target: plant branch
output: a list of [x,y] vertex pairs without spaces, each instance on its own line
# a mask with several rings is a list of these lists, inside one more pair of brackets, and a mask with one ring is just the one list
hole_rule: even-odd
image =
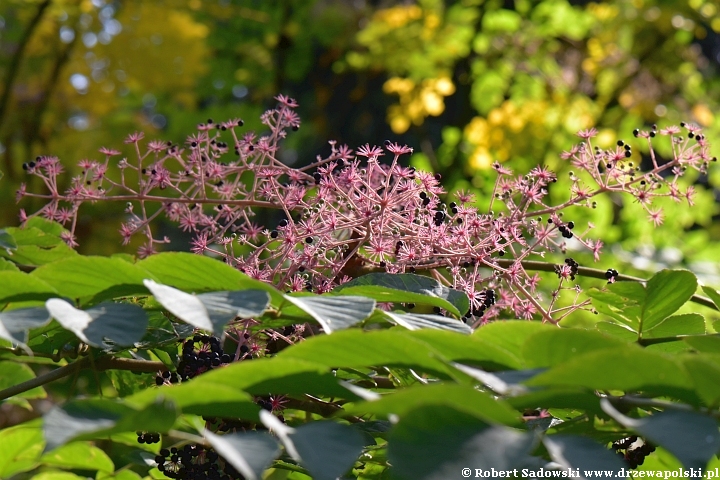
[[672,342],[681,340],[684,338],[702,337],[715,336],[719,335],[712,335],[702,334],[700,335],[680,335],[667,337],[649,338],[642,338],[637,340],[637,343],[642,346],[647,346],[652,345]]
[[[313,401],[305,401],[292,398],[288,398],[285,405],[285,408],[300,410],[311,413],[317,414],[323,417],[330,417],[334,416],[343,411],[342,407],[331,403],[326,402],[307,395],[305,396]],[[340,413],[338,414],[352,423],[359,423],[364,421],[360,418],[355,416],[344,415]]]
[[[77,361],[29,380],[0,391],[0,401],[40,386],[47,384],[73,374],[85,368],[93,368],[89,356]],[[148,373],[155,372],[168,369],[162,362],[157,362],[104,356],[98,359],[94,362],[96,371],[113,370],[126,370],[135,372]]]
[[[520,262],[525,270],[538,271],[555,272],[556,264],[548,262],[536,261],[529,261],[525,260]],[[605,270],[579,266],[578,269],[578,275],[606,280]],[[705,306],[717,311],[718,308],[711,299],[698,295],[693,295],[690,299],[691,302]],[[629,281],[645,283],[649,280],[638,277],[621,274],[616,277],[616,281]],[[511,266],[515,261],[511,259],[499,259],[494,262],[504,268]]]

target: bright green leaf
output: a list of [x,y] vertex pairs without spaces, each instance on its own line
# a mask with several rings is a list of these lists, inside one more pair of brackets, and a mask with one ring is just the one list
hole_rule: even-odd
[[363,332],[359,330],[344,330],[331,335],[316,336],[282,351],[278,354],[277,358],[304,360],[329,367],[345,367],[356,368],[376,365],[399,366],[442,372],[448,371],[439,352],[435,351],[429,344],[413,339],[409,334],[415,332],[406,332],[402,330],[388,330]]
[[602,334],[596,331],[577,329],[556,329],[541,331],[527,338],[521,349],[521,354],[526,362],[526,366],[530,368],[541,367],[550,367],[561,364],[584,353],[610,348],[617,348],[623,346],[625,342]]
[[41,463],[48,466],[69,469],[74,469],[111,472],[115,469],[113,462],[105,452],[99,448],[86,442],[74,442],[58,448],[41,456]]
[[694,349],[701,352],[715,353],[720,352],[720,335],[708,335],[704,336],[694,336],[683,338],[683,341],[690,345]]
[[150,273],[157,282],[188,292],[202,292],[226,290],[257,289],[266,291],[271,297],[273,305],[279,305],[282,301],[282,294],[269,284],[251,278],[234,268],[216,259],[194,254],[182,252],[164,252],[149,257],[140,261],[136,265]]
[[379,400],[358,403],[348,410],[347,413],[360,416],[367,413],[387,418],[392,415],[398,415],[401,419],[410,410],[426,405],[445,405],[470,414],[489,423],[498,423],[513,426],[521,426],[519,414],[502,400],[496,398],[471,386],[445,383],[439,383],[405,388],[393,393],[384,394]]
[[522,355],[523,345],[529,337],[538,332],[546,330],[557,330],[557,327],[536,322],[518,321],[506,321],[502,322],[492,322],[477,329],[473,335],[473,337],[483,340],[505,351],[514,358],[518,365],[526,366]]
[[2,271],[6,270],[18,272],[20,271],[18,267],[14,263],[7,260],[3,258],[0,258],[0,271]]
[[620,324],[607,322],[599,322],[595,324],[595,328],[602,333],[613,337],[625,342],[635,342],[638,338],[638,334],[629,327]]
[[646,290],[647,294],[643,310],[642,331],[648,330],[659,324],[662,320],[671,315],[690,299],[697,289],[697,279],[693,273],[685,270],[662,270],[648,281]]
[[[0,361],[0,391],[29,380],[36,378],[36,376],[32,369],[26,364],[9,361]],[[39,386],[14,396],[22,398],[45,398],[47,395],[42,387]]]
[[708,296],[713,302],[715,304],[716,308],[720,309],[720,292],[719,292],[713,288],[708,286],[702,286],[702,289],[704,293],[708,295]]
[[710,406],[714,406],[720,404],[720,365],[706,360],[703,356],[693,355],[683,359],[686,370],[695,383],[695,390],[705,403]]
[[61,471],[55,470],[45,471],[37,474],[32,477],[31,480],[87,480],[87,477],[81,476],[68,472]]
[[659,388],[669,393],[671,389],[686,389],[691,387],[691,382],[677,362],[661,354],[652,352],[642,348],[629,345],[622,348],[605,349],[582,354],[539,375],[528,381],[527,386],[577,386],[600,390],[644,390],[652,388]]
[[147,277],[147,273],[136,266],[117,258],[96,257],[88,256],[78,256],[57,261],[37,268],[29,275],[35,278],[40,279],[55,288],[60,295],[71,299],[93,297],[104,291],[121,286],[126,286],[122,294],[126,295],[135,294],[146,294],[147,291],[142,284],[143,279]]
[[4,303],[37,300],[43,301],[54,296],[58,295],[57,289],[40,279],[19,271],[3,270],[0,273],[0,302]]
[[31,470],[38,465],[39,458],[42,453],[44,445],[41,422],[37,421],[32,421],[12,427],[0,430],[0,464],[0,478],[10,478],[17,473]]

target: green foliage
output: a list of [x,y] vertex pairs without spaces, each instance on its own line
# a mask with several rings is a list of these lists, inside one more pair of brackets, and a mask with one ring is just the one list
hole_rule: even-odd
[[[683,312],[698,286],[696,277],[688,271],[661,271],[645,283],[618,282],[592,292],[594,306],[601,314],[596,329],[566,328],[528,321],[497,321],[470,332],[457,327],[468,298],[423,276],[370,274],[325,295],[286,295],[212,259],[168,252],[134,263],[112,258],[75,256],[50,262],[30,273],[4,270],[17,278],[0,288],[6,306],[0,317],[4,340],[19,346],[1,348],[20,356],[16,363],[0,356],[0,394],[23,409],[28,401],[56,391],[55,372],[93,370],[105,397],[72,398],[52,408],[42,419],[0,430],[4,462],[0,460],[0,476],[7,478],[29,471],[37,478],[69,478],[91,469],[100,478],[143,478],[161,445],[138,445],[131,440],[137,431],[161,433],[164,447],[190,441],[211,447],[247,478],[260,478],[267,472],[292,471],[327,480],[349,472],[359,478],[450,478],[466,467],[501,470],[555,468],[619,470],[628,466],[608,448],[609,443],[635,434],[658,449],[647,457],[648,466],[674,458],[685,468],[705,468],[720,450],[720,432],[718,428],[720,369],[718,337],[706,332],[703,315]],[[193,331],[232,332],[249,318],[261,325],[308,323],[307,331],[325,330],[253,361],[239,361],[175,385],[155,386],[143,372],[176,368],[185,340]],[[376,300],[398,307],[409,301],[447,308],[450,317],[377,310]],[[34,373],[28,350],[68,363],[52,373]],[[266,427],[271,431],[222,432],[216,428],[216,417]],[[132,470],[116,471],[124,460],[112,453],[111,444],[149,462],[133,462]],[[265,397],[283,398],[272,415],[257,403]],[[68,357],[66,344],[87,345]],[[703,289],[716,300],[714,289]],[[204,278],[213,286],[201,288]]]

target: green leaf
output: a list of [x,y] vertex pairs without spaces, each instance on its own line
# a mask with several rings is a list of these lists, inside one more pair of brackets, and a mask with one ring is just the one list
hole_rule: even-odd
[[505,321],[503,322],[492,322],[477,329],[473,335],[473,337],[483,340],[503,350],[515,360],[516,364],[520,367],[526,366],[522,353],[523,347],[528,338],[538,332],[543,331],[557,330],[558,328],[538,322],[518,321]]
[[686,370],[695,383],[695,390],[707,406],[717,406],[720,401],[720,366],[698,355],[694,355],[683,359]]
[[110,473],[104,472],[98,472],[95,480],[143,480],[143,477],[136,473],[131,470],[118,470],[120,471]]
[[248,432],[220,435],[216,435],[205,429],[204,435],[216,451],[248,480],[255,480],[263,478],[263,473],[280,453],[279,443],[268,432]]
[[37,268],[29,275],[35,278],[43,280],[48,284],[55,288],[59,295],[74,299],[81,299],[95,296],[106,290],[120,286],[126,286],[123,294],[128,295],[132,293],[145,295],[147,291],[142,284],[143,279],[149,275],[140,268],[118,258],[112,258],[88,256],[78,256],[57,261]]
[[236,317],[245,318],[260,316],[268,306],[270,297],[267,292],[259,290],[231,291],[214,292],[197,295],[191,295],[169,286],[160,284],[150,280],[145,280],[144,285],[167,310],[180,319],[197,328],[213,332],[216,336],[221,336],[226,325]]
[[76,469],[109,472],[113,472],[115,468],[113,462],[103,450],[88,443],[84,442],[73,442],[47,453],[41,457],[41,463],[48,466],[69,469]]
[[595,328],[602,333],[613,337],[628,343],[637,341],[638,333],[629,327],[620,324],[607,322],[599,322],[595,324]]
[[411,410],[426,405],[445,405],[460,411],[468,413],[489,423],[496,423],[520,427],[521,423],[518,413],[510,407],[502,400],[494,397],[471,386],[445,383],[434,384],[411,387],[402,389],[396,392],[383,395],[379,400],[357,403],[345,411],[353,415],[373,414],[387,418],[393,415],[397,415],[402,419],[405,414]]
[[18,267],[14,263],[7,260],[3,258],[0,258],[0,271],[2,271],[6,270],[18,272],[20,271]]
[[710,460],[720,449],[720,434],[717,421],[711,417],[692,411],[668,410],[638,419],[628,417],[617,411],[607,399],[603,399],[601,403],[603,410],[620,424],[635,431],[656,445],[663,447],[671,453],[687,468],[704,469]]
[[0,229],[0,248],[4,249],[8,249],[12,250],[17,248],[17,244],[13,236],[4,229]]
[[202,292],[226,290],[254,289],[266,291],[271,297],[272,303],[276,306],[282,303],[283,298],[282,293],[267,283],[253,279],[234,268],[216,259],[194,254],[182,252],[163,252],[139,261],[136,265],[151,274],[157,282],[185,291],[194,292]]
[[186,413],[192,413],[210,416],[226,416],[233,415],[239,418],[258,419],[259,408],[248,394],[261,395],[276,394],[330,396],[354,399],[358,398],[339,384],[337,378],[331,374],[325,366],[293,359],[269,358],[238,362],[220,369],[215,369],[195,378],[190,382],[168,388],[152,389],[134,395],[125,400],[140,408],[160,398],[172,399]]
[[453,478],[460,478],[459,474],[463,468],[507,470],[527,466],[533,462],[529,455],[535,444],[534,436],[529,433],[498,426],[489,427],[477,417],[447,406],[431,405],[417,408],[407,413],[392,430],[388,439],[388,460],[393,466],[393,471],[401,478],[443,480]]
[[76,334],[83,342],[99,348],[110,347],[114,345],[129,346],[141,340],[147,330],[148,320],[145,311],[138,305],[118,303],[103,303],[84,311],[76,309],[69,303],[60,299],[51,299],[46,302],[46,308],[50,313],[62,326]]
[[543,437],[543,443],[547,449],[551,459],[559,464],[564,468],[585,470],[606,471],[618,472],[626,466],[625,462],[603,445],[589,438],[576,435],[567,435],[557,434]]
[[593,300],[593,304],[598,311],[613,318],[623,325],[631,328],[636,332],[643,332],[651,329],[676,311],[691,298],[697,288],[697,279],[693,273],[683,270],[662,270],[650,279],[645,287],[636,282],[618,282],[610,285],[603,291],[592,289],[587,293]]
[[538,332],[527,338],[521,349],[521,354],[526,362],[526,366],[530,368],[543,367],[550,367],[561,364],[583,353],[610,348],[618,348],[627,344],[623,341],[604,335],[597,331],[577,329],[555,329]]
[[647,294],[643,310],[642,331],[649,330],[676,311],[690,299],[697,289],[697,279],[693,273],[685,270],[663,270],[651,278],[647,284]]
[[476,335],[466,336],[454,332],[425,329],[409,332],[400,332],[414,339],[423,341],[434,349],[453,361],[471,365],[478,365],[490,370],[521,369],[522,365],[516,357],[501,346],[496,345],[491,337],[486,338]]
[[51,319],[50,313],[43,307],[27,308],[0,312],[0,337],[14,343],[26,344],[28,341],[28,333],[31,329],[40,327],[47,324]]
[[371,273],[354,279],[336,288],[333,292],[341,292],[345,295],[359,295],[368,297],[380,302],[428,304],[442,308],[460,317],[470,309],[470,301],[465,293],[445,286],[433,278],[412,274]]
[[[36,378],[36,376],[32,369],[27,365],[10,361],[0,361],[0,391],[29,380]],[[48,396],[42,387],[36,387],[32,389],[16,395],[13,397],[26,398],[44,398]]]
[[296,296],[284,295],[285,300],[296,306],[308,314],[318,322],[327,334],[340,330],[346,329],[366,319],[374,312],[376,301],[365,297],[353,296]]
[[0,456],[0,478],[9,478],[18,473],[28,471],[33,469],[38,465],[44,446],[41,423],[39,420],[25,423],[12,427],[0,430],[0,451],[3,453]]
[[720,335],[707,335],[703,336],[694,336],[683,338],[683,341],[688,344],[694,349],[700,352],[716,353],[720,351]]
[[[426,343],[412,338],[411,333],[401,330],[386,330],[365,332],[358,330],[344,330],[331,335],[316,336],[285,349],[278,354],[277,358],[304,360],[331,368],[341,367],[356,368],[376,365],[387,366],[404,366],[439,372],[449,372],[448,368],[442,360],[442,355]],[[455,333],[459,338],[464,337]]]
[[58,295],[57,290],[47,283],[42,280],[20,271],[2,270],[0,273],[0,302],[4,303],[37,300],[43,301]]
[[405,313],[393,312],[384,312],[382,313],[394,323],[402,326],[410,330],[416,330],[424,328],[429,328],[441,330],[445,330],[467,334],[471,333],[472,329],[467,325],[461,321],[447,317],[438,315]]
[[593,299],[593,306],[597,309],[599,313],[609,316],[624,325],[631,328],[636,332],[639,330],[642,307],[645,297],[645,289],[641,284],[634,282],[618,282],[609,285],[603,290],[592,288],[587,291],[588,296]]
[[579,409],[588,412],[598,414],[602,413],[599,402],[599,398],[594,394],[584,389],[568,387],[553,387],[535,391],[531,391],[527,393],[506,399],[507,404],[518,410],[533,409],[539,408],[546,409]]
[[301,426],[291,433],[289,437],[301,459],[301,463],[312,474],[312,478],[318,480],[334,480],[342,475],[352,467],[365,445],[363,437],[359,431],[350,426],[329,421],[314,421]]
[[668,389],[673,388],[686,389],[692,385],[678,362],[661,354],[652,352],[633,345],[627,345],[621,348],[607,349],[582,354],[539,375],[525,383],[531,386],[578,386],[600,390],[644,390],[652,388]]
[[708,295],[708,297],[712,300],[716,307],[716,308],[720,310],[720,292],[719,292],[713,288],[708,286],[703,286],[701,287],[704,293]]
[[665,343],[652,344],[648,348],[669,352],[675,352],[689,349],[688,345],[682,341],[682,336],[689,335],[701,335],[706,333],[705,320],[700,314],[683,314],[669,317],[661,321],[658,325],[647,331],[643,332],[643,340],[656,339],[676,339],[676,341],[672,341]]
[[105,399],[84,399],[71,401],[60,407],[56,406],[44,415],[43,433],[47,444],[46,451],[53,450],[73,440],[86,440],[103,437],[113,433],[132,431],[144,431],[165,432],[173,426],[178,414],[176,407],[170,402],[160,401],[153,403],[142,409],[135,409],[121,401]]
[[81,476],[68,472],[61,471],[55,470],[45,471],[37,474],[33,476],[31,480],[87,480],[87,477]]
[[11,235],[18,247],[11,251],[0,249],[0,255],[12,260],[13,262],[24,265],[41,265],[65,258],[78,256],[77,252],[68,247],[58,235],[53,232],[47,232],[36,226],[29,225],[24,228],[9,228],[4,231]]
[[30,228],[36,228],[40,230],[46,234],[54,236],[59,238],[61,234],[69,231],[60,224],[60,223],[53,221],[47,219],[40,216],[36,216],[29,219],[28,220],[25,225],[25,229]]

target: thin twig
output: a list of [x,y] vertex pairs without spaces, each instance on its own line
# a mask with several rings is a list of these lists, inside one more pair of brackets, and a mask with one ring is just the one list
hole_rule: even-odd
[[[40,386],[47,384],[73,374],[85,368],[91,368],[92,362],[88,356],[77,361],[42,375],[0,391],[0,401]],[[144,373],[150,373],[168,369],[162,362],[157,362],[105,356],[100,358],[95,361],[95,368],[97,371],[112,370],[125,370]]]

